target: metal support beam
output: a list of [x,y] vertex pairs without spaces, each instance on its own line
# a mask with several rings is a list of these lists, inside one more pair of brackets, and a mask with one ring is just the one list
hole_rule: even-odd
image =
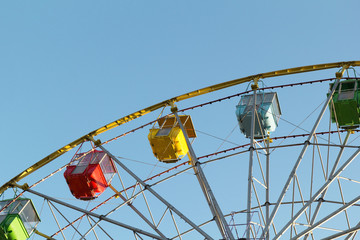
[[323,240],[332,240],[343,236],[347,234],[349,234],[349,236],[345,238],[345,240],[349,239],[352,235],[360,230],[360,225],[358,225],[354,227],[343,231],[341,232],[330,236],[322,239]]
[[183,125],[177,112],[177,108],[174,106],[172,106],[172,110],[183,133],[189,150],[191,164],[194,166],[193,168],[202,190],[208,203],[210,209],[212,213],[220,231],[223,238],[226,239],[234,239],[234,238],[229,227],[219,206],[207,180],[198,160],[194,150],[191,144],[186,131]]
[[[131,204],[129,203],[129,199],[127,199],[110,184],[109,186],[117,195],[119,197],[125,202],[123,203],[127,203],[128,206],[141,218],[160,236],[165,239],[166,239],[166,236],[153,224],[135,207]],[[97,226],[100,221],[100,220],[94,224],[84,235],[85,236],[93,229]],[[83,239],[84,239],[84,237],[80,238]],[[110,211],[109,215],[111,213]],[[107,213],[106,217],[108,215]],[[141,192],[143,192],[142,190]]]
[[343,62],[329,63],[306,66],[292,68],[269,72],[236,79],[217,84],[187,93],[164,101],[138,111],[116,120],[87,134],[52,153],[25,170],[0,187],[0,194],[10,187],[25,177],[30,174],[51,162],[63,154],[79,145],[80,144],[90,137],[94,137],[102,133],[124,124],[163,107],[168,106],[170,102],[177,102],[181,101],[211,92],[220,90],[251,81],[255,78],[263,79],[287,75],[309,72],[342,67],[347,68],[351,66],[360,66],[360,61],[349,61],[347,62]]
[[[349,235],[345,237],[344,240],[349,240],[350,238],[354,239],[356,234],[357,234],[358,230],[360,230],[360,221],[355,227],[351,228],[352,229],[354,229],[350,231],[349,230],[350,230],[349,228],[347,231],[349,231],[349,232],[345,233],[345,236],[347,234]],[[346,230],[345,230],[344,232],[346,232]],[[336,238],[335,236],[334,238]]]
[[337,215],[338,214],[344,211],[348,208],[355,204],[356,202],[360,201],[360,196],[358,196],[348,203],[343,205],[343,206],[338,209],[322,219],[318,222],[315,224],[314,224],[291,239],[294,240],[299,239],[302,237],[306,234],[307,234],[317,227],[322,225],[322,224],[326,222]]
[[[343,154],[345,148],[343,147],[342,146],[335,161],[331,171],[329,175],[330,178],[332,178],[334,174],[340,160]],[[313,214],[310,223],[310,227],[314,223],[319,212],[320,208],[322,204],[322,201],[318,201],[317,205]],[[343,143],[341,144],[345,146],[347,144],[351,131],[348,131]],[[325,189],[323,193],[321,194],[320,199],[324,199],[328,189]],[[309,237],[308,236],[307,234],[304,238],[304,240],[305,240]]]
[[[272,223],[277,212],[286,193],[297,169],[299,166],[303,158],[313,136],[321,120],[336,89],[339,83],[341,76],[336,80],[330,93],[318,117],[307,139],[304,144],[303,148],[286,182],[281,193],[273,210],[269,220],[264,229],[262,236],[263,239],[268,232],[270,224]],[[343,68],[342,72],[345,70]],[[338,73],[337,76],[338,77]]]
[[[266,220],[265,224],[267,224],[269,220],[270,210],[270,188],[269,190],[270,185],[269,180],[270,182],[270,148],[269,150],[271,139],[268,137],[265,142],[267,148],[266,149],[266,200],[265,204],[266,210]],[[270,238],[269,234],[267,234],[266,239],[267,240],[271,239]]]
[[253,90],[253,104],[251,120],[251,126],[250,149],[249,163],[248,172],[248,176],[247,197],[247,220],[246,225],[247,223],[246,232],[246,238],[250,240],[251,226],[251,210],[252,190],[253,166],[254,144],[255,120],[256,116],[256,97],[258,85],[257,84],[258,79],[255,79],[253,85],[251,86]]
[[349,165],[360,153],[360,147],[333,175],[333,176],[328,179],[325,183],[309,200],[297,213],[283,228],[277,235],[274,239],[278,239],[290,226],[292,222],[296,221],[305,210],[321,195],[323,191],[328,188],[331,183],[338,177],[345,168],[349,166]]
[[[41,197],[47,200],[58,203],[59,204],[69,208],[86,214],[102,220],[116,225],[147,236],[151,237],[155,239],[163,240],[164,239],[156,235],[143,230],[131,226],[117,221],[106,217],[102,215],[94,213],[72,205],[57,199],[38,192],[28,188],[29,189],[22,189],[33,194]],[[15,187],[20,187],[20,186],[16,184]]]
[[[124,170],[140,184],[147,190],[152,193],[155,197],[168,207],[168,208],[174,212],[197,231],[207,239],[209,240],[213,239],[206,233],[201,229],[194,223],[189,219],[173,206],[162,197],[154,190],[153,190],[151,186],[147,184],[129,169],[112,154],[106,149],[101,145],[96,146],[101,149],[111,157],[113,161],[114,161]],[[95,141],[91,136],[89,139],[94,142],[96,142]]]

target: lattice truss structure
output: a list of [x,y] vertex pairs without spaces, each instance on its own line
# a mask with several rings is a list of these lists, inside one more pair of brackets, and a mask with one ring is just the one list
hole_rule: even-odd
[[[0,188],[2,198],[0,204],[0,239],[16,239],[10,232],[25,232],[20,239],[239,239],[355,239],[360,228],[360,178],[358,173],[360,169],[360,135],[359,131],[360,95],[359,61],[353,61],[300,67],[255,75],[218,84],[181,95],[125,116],[86,135],[59,149],[20,173]],[[274,102],[275,96],[275,92],[278,112],[263,104],[266,96]],[[244,96],[248,96],[246,108],[240,114],[236,107],[240,105]],[[25,202],[31,204],[31,216],[25,212]],[[17,225],[9,220],[17,218]],[[275,121],[268,121],[272,116]]]

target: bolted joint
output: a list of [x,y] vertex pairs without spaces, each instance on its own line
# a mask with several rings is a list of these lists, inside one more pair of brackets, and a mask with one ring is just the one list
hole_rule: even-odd
[[198,161],[196,161],[195,164],[196,167],[200,167],[201,163]]
[[178,110],[177,106],[172,106],[171,108],[171,112],[174,113],[178,111]]
[[341,72],[336,72],[335,75],[337,79],[341,79],[343,75],[343,73]]
[[171,101],[169,105],[171,106],[171,112],[174,113],[178,111],[178,109],[176,105],[175,105],[173,101]]
[[97,139],[99,140],[96,140],[94,143],[96,147],[97,145],[97,147],[101,145],[101,140]]
[[90,141],[92,141],[96,147],[100,146],[101,144],[101,140],[100,139],[96,140],[91,136],[87,136],[86,138]]
[[256,83],[255,83],[251,85],[251,88],[253,91],[259,88],[258,84]]
[[10,184],[12,187],[16,187],[21,189],[25,191],[29,189],[30,188],[28,184],[26,183],[25,183],[22,185],[20,185],[15,182]]
[[273,143],[273,139],[268,136],[265,140],[265,141],[269,143]]
[[256,75],[258,76],[255,76],[253,80],[253,84],[251,85],[251,89],[254,91],[258,89],[259,88],[258,83],[259,79],[263,78],[262,77],[261,75]]
[[101,145],[101,141],[99,138],[98,140],[92,139],[93,142],[96,147],[100,146]]

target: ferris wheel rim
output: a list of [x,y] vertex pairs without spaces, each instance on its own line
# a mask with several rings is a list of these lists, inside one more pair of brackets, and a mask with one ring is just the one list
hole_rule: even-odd
[[0,188],[0,195],[7,189],[18,183],[22,179],[69,151],[84,142],[100,134],[138,118],[163,107],[169,106],[174,103],[212,92],[218,91],[230,87],[252,81],[257,81],[262,79],[302,73],[316,71],[338,68],[346,69],[350,67],[360,66],[360,61],[342,61],[344,62],[339,62],[319,64],[290,68],[252,75],[245,77],[227,81],[189,92],[163,101],[140,110],[126,116],[118,119],[95,130],[79,138],[50,154],[26,169],[4,184]]
[[[119,119],[105,126],[87,134],[62,148],[52,154],[48,155],[44,160],[50,160],[53,156],[54,158],[50,161],[44,164],[46,164],[50,162],[78,145],[83,142],[88,141],[93,141],[96,145],[97,141],[92,138],[104,132],[105,132],[141,116],[146,115],[145,110],[150,108],[156,106],[162,105],[163,108],[169,105],[169,103],[173,103],[176,102],[171,100],[175,99],[177,102],[193,97],[198,96],[206,93],[201,93],[201,88],[199,91],[199,95],[191,95],[192,92],[188,93],[189,98],[185,98],[187,94],[182,95],[183,99],[176,97],[159,103],[147,108],[134,113],[142,113],[142,115],[137,116],[133,118],[126,119],[126,117]],[[28,175],[37,170],[35,167],[34,168],[29,170],[25,170],[22,174],[18,175],[22,178]],[[15,187],[22,188],[22,186],[18,185],[16,181],[9,181],[8,183],[9,185],[4,187]],[[359,62],[351,62],[359,65],[353,65],[346,64],[340,63],[343,68],[351,66],[360,66],[360,60]],[[307,69],[301,72],[322,70],[331,68],[335,67],[330,67],[326,64],[326,68],[320,69],[311,70]],[[39,161],[34,165],[32,167],[38,164],[36,167],[42,167],[43,162]],[[295,74],[295,72],[284,74],[283,75],[291,74]],[[215,91],[225,88],[225,87],[221,88],[220,87]],[[157,109],[162,108],[160,107],[148,112],[154,111]],[[254,75],[245,78],[256,76],[260,76],[258,75]],[[120,124],[119,123],[120,120],[124,122]],[[99,145],[102,145],[103,143],[98,142]],[[247,81],[255,80],[253,78]],[[225,82],[222,84],[226,84],[229,82]],[[207,93],[213,92],[209,90]],[[0,189],[3,191],[7,189],[2,190],[3,186]],[[313,65],[313,69],[316,65]],[[236,84],[240,84],[243,82],[241,82]],[[298,69],[297,67],[293,69]],[[226,86],[227,87],[231,86]]]

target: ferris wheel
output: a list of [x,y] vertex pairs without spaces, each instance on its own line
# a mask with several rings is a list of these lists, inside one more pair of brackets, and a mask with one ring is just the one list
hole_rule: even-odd
[[360,134],[360,81],[358,68],[360,61],[352,61],[306,66],[258,74],[221,83],[200,89],[172,98],[130,114],[101,127],[57,150],[25,170],[0,187],[0,239],[199,239],[357,239],[360,228]]

